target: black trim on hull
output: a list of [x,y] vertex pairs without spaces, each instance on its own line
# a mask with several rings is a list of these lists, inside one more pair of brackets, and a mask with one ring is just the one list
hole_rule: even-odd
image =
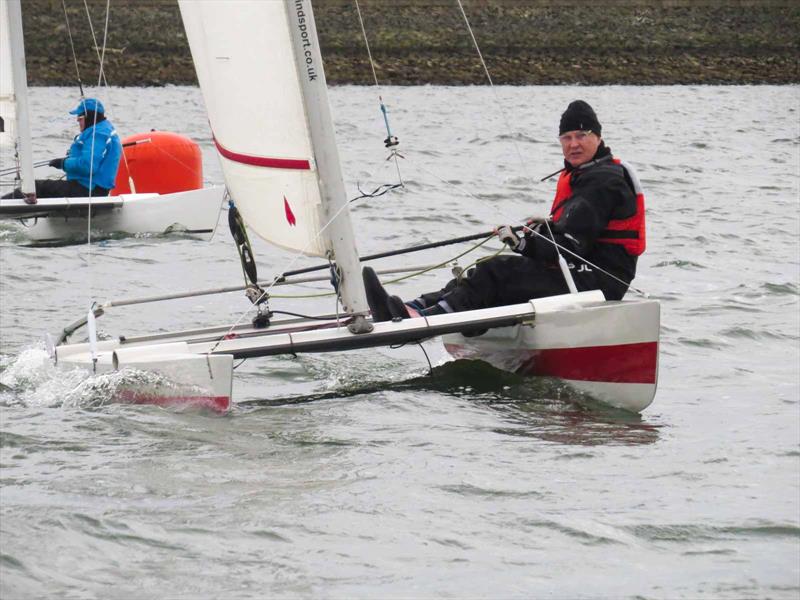
[[[89,211],[90,206],[88,202],[78,203],[70,203],[69,205],[49,207],[36,204],[21,204],[13,206],[4,206],[4,202],[0,202],[0,218],[13,219],[44,218],[82,218],[87,216]],[[93,215],[101,214],[123,206],[123,200],[115,202],[106,202],[96,204],[91,207]]]

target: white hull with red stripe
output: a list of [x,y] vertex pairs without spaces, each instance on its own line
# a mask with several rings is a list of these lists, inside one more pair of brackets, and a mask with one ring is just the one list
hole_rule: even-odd
[[[122,399],[166,405],[187,404],[226,410],[232,402],[233,360],[275,355],[351,350],[415,342],[444,335],[445,347],[456,357],[480,359],[504,369],[529,375],[556,377],[596,399],[626,410],[639,411],[651,403],[655,392],[658,369],[659,304],[654,301],[606,302],[598,291],[536,299],[529,303],[373,324],[372,332],[355,334],[335,319],[316,321],[293,319],[276,322],[263,330],[244,325],[232,329],[221,327],[97,342],[94,362],[89,344],[62,345],[56,348],[57,364],[109,372],[129,368],[160,373],[171,382],[160,391]],[[486,328],[490,331],[478,337],[467,338],[457,332]],[[184,386],[192,386],[193,392],[187,393]]]
[[[558,296],[531,300],[536,316],[531,322],[504,328],[496,328],[474,338],[452,333],[443,338],[445,347],[455,358],[480,359],[498,368],[528,376],[551,377],[564,382],[577,391],[615,407],[638,412],[650,405],[656,393],[658,373],[658,352],[660,321],[660,304],[652,300],[604,301],[601,292],[585,292],[581,294]],[[590,297],[594,298],[574,305],[576,297]]]

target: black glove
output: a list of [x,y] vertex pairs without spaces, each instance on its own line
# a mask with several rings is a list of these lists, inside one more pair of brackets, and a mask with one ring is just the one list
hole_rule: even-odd
[[497,234],[500,241],[507,245],[513,252],[521,253],[524,246],[524,240],[517,236],[510,225],[505,225],[496,228]]
[[63,158],[55,158],[57,159],[53,159],[47,164],[51,167],[53,167],[57,169],[63,169],[63,167],[65,159]]

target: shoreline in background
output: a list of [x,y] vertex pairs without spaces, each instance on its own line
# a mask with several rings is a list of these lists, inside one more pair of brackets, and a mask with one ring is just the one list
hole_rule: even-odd
[[[728,2],[638,1],[609,0],[600,7],[590,2],[529,0],[462,0],[495,85],[612,84],[791,84],[800,82],[800,4],[774,0]],[[487,80],[456,2],[409,0],[359,0],[380,85],[440,84],[445,85],[487,84]],[[104,69],[108,85],[129,86],[191,85],[197,82],[177,3],[173,0],[127,0],[111,5]],[[29,85],[76,85],[77,77],[61,0],[24,0],[23,11]],[[329,84],[374,84],[354,2],[347,0],[319,0],[314,7]],[[81,80],[86,84],[98,81],[98,62],[83,3],[68,2],[69,29],[75,42]],[[106,2],[89,1],[96,37],[102,39]]]

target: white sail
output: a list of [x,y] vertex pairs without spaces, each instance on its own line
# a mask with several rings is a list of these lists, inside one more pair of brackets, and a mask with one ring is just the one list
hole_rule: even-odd
[[282,247],[322,256],[329,249],[323,237],[317,235],[321,226],[320,195],[311,141],[291,43],[291,36],[284,3],[279,1],[240,1],[180,1],[180,8],[215,142],[219,153],[227,186],[247,225],[261,237]]
[[26,71],[22,25],[21,8],[19,0],[0,0],[0,120],[0,157],[2,157],[2,168],[11,168],[18,165],[21,173],[21,188],[24,193],[30,194],[34,193],[34,183],[28,111]]
[[310,0],[178,1],[228,189],[249,228],[269,242],[310,255],[331,255],[338,267],[343,308],[348,313],[366,314],[367,308],[331,118],[325,79]]

